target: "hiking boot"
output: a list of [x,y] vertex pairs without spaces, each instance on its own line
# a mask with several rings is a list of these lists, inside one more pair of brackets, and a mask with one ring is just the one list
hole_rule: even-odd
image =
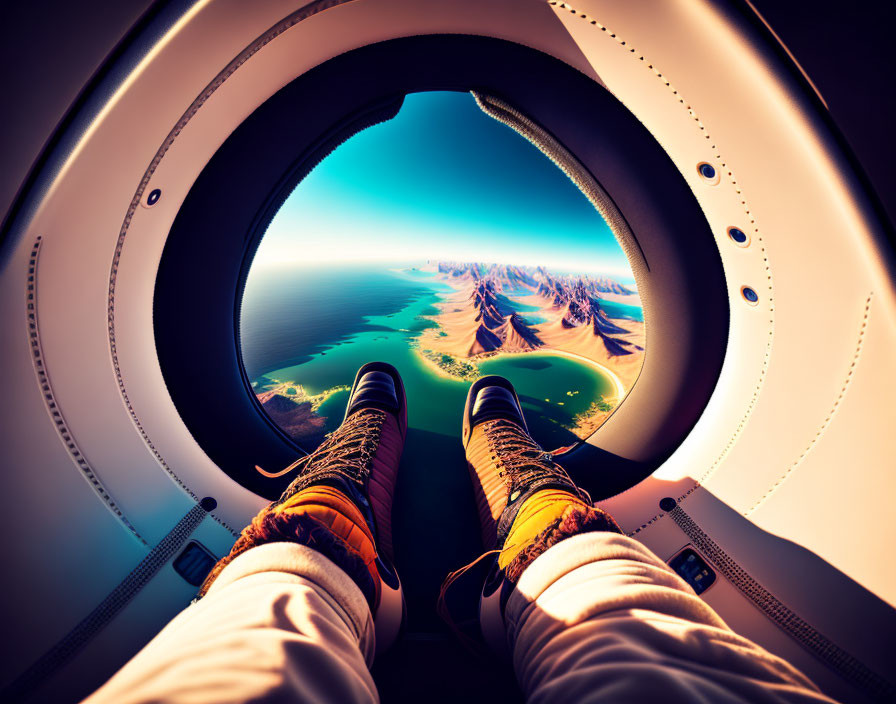
[[228,556],[218,562],[199,593],[203,595],[219,572],[238,555],[252,547],[270,542],[295,541],[321,552],[349,575],[362,591],[374,616],[378,653],[396,639],[404,617],[404,602],[400,581],[393,565],[391,514],[394,489],[407,428],[406,398],[403,384],[397,370],[389,364],[374,361],[361,367],[352,386],[343,423],[314,451],[271,477],[297,471],[297,476],[277,500],[262,510],[244,530]]
[[[482,590],[479,607],[479,620],[483,639],[497,653],[508,657],[502,612],[510,593],[524,570],[540,555],[562,540],[589,531],[621,531],[611,516],[593,506],[589,495],[577,486],[549,452],[544,451],[529,434],[519,399],[511,383],[502,377],[491,376],[478,379],[471,387],[467,397],[463,423],[463,441],[481,523],[483,544],[487,551],[493,550],[498,553]],[[442,597],[459,574],[462,570],[450,575],[443,586]]]
[[504,547],[511,528],[523,505],[537,493],[556,496],[561,502],[590,507],[591,501],[587,493],[577,487],[549,452],[544,451],[529,434],[519,400],[511,383],[502,377],[489,375],[478,380],[469,389],[464,413],[463,438],[468,466],[474,488],[485,550]]
[[289,504],[295,495],[313,485],[332,485],[349,495],[363,513],[375,538],[379,553],[390,561],[394,560],[391,515],[394,490],[401,456],[407,431],[407,412],[404,386],[396,369],[387,363],[371,362],[359,368],[351,390],[343,423],[311,454],[296,461],[287,471],[298,471],[298,476],[273,505],[277,507]]

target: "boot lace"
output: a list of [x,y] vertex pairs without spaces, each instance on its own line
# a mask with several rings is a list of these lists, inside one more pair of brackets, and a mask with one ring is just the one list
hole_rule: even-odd
[[508,483],[514,480],[516,487],[523,487],[536,479],[552,478],[569,483],[572,488],[576,486],[565,470],[553,460],[552,454],[542,449],[522,427],[511,421],[503,419],[492,420],[484,424],[485,435],[492,450],[492,459],[498,465],[498,475]]
[[300,458],[283,470],[275,473],[266,472],[256,465],[256,469],[266,477],[275,478],[296,470],[300,473],[281,498],[282,502],[304,486],[309,484],[312,478],[321,475],[341,475],[358,484],[363,484],[369,475],[372,459],[377,449],[386,415],[383,410],[368,408],[355,412],[315,450],[308,455]]

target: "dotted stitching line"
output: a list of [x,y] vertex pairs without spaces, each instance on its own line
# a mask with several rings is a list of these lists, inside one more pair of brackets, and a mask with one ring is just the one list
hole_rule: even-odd
[[[742,514],[746,517],[752,514],[793,472],[814,447],[831,422],[836,411],[845,395],[851,382],[863,346],[864,338],[870,313],[870,308],[873,296],[873,291],[867,298],[862,322],[857,343],[856,351],[840,392],[830,411],[811,442],[800,456],[765,494],[747,511]],[[664,513],[659,513],[629,534],[630,537],[635,535],[664,516]],[[676,501],[680,502],[701,486],[701,482],[705,475],[683,494],[677,497]],[[733,443],[732,438],[719,460],[728,451]],[[738,428],[739,432],[746,418],[744,418]],[[750,404],[755,403],[756,394]]]
[[634,251],[637,247],[632,245],[634,238],[629,226],[615,204],[602,187],[581,165],[571,153],[551,135],[502,100],[485,94],[473,92],[473,96],[480,108],[493,118],[505,124],[522,136],[552,161],[582,192],[608,224],[616,240],[624,250],[629,261],[643,261],[645,266],[649,271],[649,266],[640,251]]
[[877,697],[889,699],[896,691],[888,681],[818,631],[784,604],[758,582],[699,527],[696,523],[679,505],[668,513],[682,531],[687,535],[697,549],[704,553],[730,582],[783,630],[849,681],[868,691]]
[[[550,0],[549,5],[568,10],[579,18],[586,21],[615,40],[617,44],[642,62],[646,62],[647,67],[669,89],[695,122],[707,141],[711,143],[710,149],[719,163],[738,196],[761,252],[767,279],[769,310],[770,315],[774,313],[773,281],[765,245],[754,217],[743,195],[740,185],[727,165],[707,130],[693,108],[663,74],[639,52],[627,42],[598,21],[562,2]],[[683,500],[696,490],[713,474],[730,451],[741,434],[755,407],[768,370],[774,330],[769,328],[765,353],[757,381],[750,400],[742,417],[722,451],[703,474],[677,501]],[[665,514],[659,513],[628,535],[634,535],[655,522]],[[769,320],[770,325],[774,324],[773,315]]]
[[4,700],[15,699],[37,686],[72,658],[101,630],[114,618],[172,557],[199,525],[207,514],[200,505],[195,505],[125,578],[103,600],[94,610],[71,630],[67,635],[35,662],[0,694]]
[[[115,289],[123,245],[135,212],[151,179],[168,150],[187,124],[215,91],[247,61],[262,48],[281,34],[305,19],[324,10],[346,3],[351,0],[320,0],[287,17],[255,40],[218,74],[193,102],[164,140],[141,180],[126,214],[115,248],[110,274],[108,297],[108,333],[115,374],[120,393],[135,425],[150,451],[176,484],[193,498],[198,500],[198,496],[181,480],[155,447],[137,416],[130,401],[123,379],[118,358],[115,329]],[[213,519],[238,537],[240,532],[212,514]]]
[[813,438],[803,452],[779,478],[775,483],[744,515],[749,516],[784,483],[816,445],[830,424],[850,385],[863,347],[864,338],[869,318],[873,292],[867,298],[855,353],[842,387],[830,411]]
[[93,490],[119,520],[144,546],[148,544],[127,518],[96,475],[75,441],[57,404],[45,367],[40,339],[36,301],[36,275],[43,236],[38,235],[32,248],[29,259],[26,292],[26,311],[29,341],[31,349],[33,364],[45,405],[53,421],[58,434],[72,459]]

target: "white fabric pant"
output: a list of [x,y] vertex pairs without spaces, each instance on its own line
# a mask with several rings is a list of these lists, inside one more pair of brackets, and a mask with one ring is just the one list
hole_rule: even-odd
[[[536,559],[524,572],[506,607],[505,619],[516,674],[529,702],[744,702],[829,702],[800,671],[748,640],[735,634],[678,576],[638,541],[614,533],[586,533],[563,541]],[[371,614],[359,588],[327,558],[306,547],[286,542],[257,546],[238,557],[223,570],[206,596],[180,614],[104,686],[87,699],[87,703],[188,702],[197,704],[233,702],[377,702],[379,697],[368,669],[374,653],[374,632]]]

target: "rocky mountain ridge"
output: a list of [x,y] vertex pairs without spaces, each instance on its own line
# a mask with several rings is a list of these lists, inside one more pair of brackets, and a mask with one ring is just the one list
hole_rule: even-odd
[[[600,302],[600,292],[624,295],[635,293],[621,284],[606,277],[582,277],[554,276],[543,267],[531,269],[517,266],[473,263],[437,262],[437,272],[456,285],[468,281],[469,287],[465,303],[475,314],[473,321],[475,327],[469,334],[466,356],[495,351],[525,351],[544,346],[547,338],[555,338],[564,330],[581,329],[579,345],[588,344],[588,337],[608,357],[624,356],[643,349],[625,337],[630,331],[610,319]],[[512,297],[522,296],[535,299],[546,315],[548,322],[534,325],[526,319],[526,313],[514,309]],[[462,307],[454,310],[461,315],[465,311]]]

